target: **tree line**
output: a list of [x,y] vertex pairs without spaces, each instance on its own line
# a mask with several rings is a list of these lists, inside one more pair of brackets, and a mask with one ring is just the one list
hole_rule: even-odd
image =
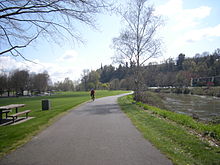
[[[216,49],[213,54],[209,54],[208,52],[204,52],[201,54],[196,54],[194,57],[190,58],[186,58],[185,54],[180,53],[176,61],[171,58],[167,60],[161,64],[160,65],[152,64],[145,67],[145,71],[143,75],[145,76],[145,83],[149,86],[162,86],[160,87],[168,86],[181,87],[186,86],[190,86],[191,84],[191,79],[194,78],[206,77],[219,76],[220,74],[220,49]],[[217,83],[213,85],[220,85],[220,82]]]
[[[136,68],[135,63],[130,63],[126,62],[125,65],[120,64],[117,68],[112,65],[108,65],[102,66],[99,69],[90,71],[86,69],[83,71],[81,80],[78,83],[73,81],[69,78],[65,78],[64,81],[59,81],[52,84],[49,74],[45,71],[41,73],[31,73],[26,70],[16,70],[12,71],[8,74],[0,73],[0,95],[7,93],[8,96],[23,95],[25,90],[27,93],[25,94],[34,95],[53,90],[60,91],[80,91],[84,90],[87,91],[93,88],[95,89],[110,90],[135,90],[135,82],[134,69]],[[220,76],[220,49],[216,49],[212,54],[205,52],[201,54],[197,54],[191,58],[187,58],[182,52],[176,59],[170,58],[159,64],[157,63],[150,63],[147,65],[141,67],[141,80],[145,89],[148,87],[169,87],[167,86],[177,87],[190,86],[191,78],[208,77],[216,76]],[[220,85],[220,81],[213,85]]]
[[[216,76],[220,76],[220,49],[216,49],[211,55],[207,52],[203,52],[202,54],[196,54],[194,57],[188,58],[182,52],[176,59],[170,58],[159,64],[157,63],[150,63],[147,65],[141,67],[141,81],[145,88],[150,87],[166,87],[170,86],[175,87],[191,86],[191,78],[208,77]],[[125,90],[135,90],[135,78],[134,74],[135,64],[127,62],[124,66],[120,64],[117,68],[111,65],[106,65],[96,70],[91,71],[87,70],[84,70],[81,81],[77,88],[79,90],[90,90],[91,88],[100,89],[107,89],[116,90],[120,89]],[[220,82],[214,85],[220,85]]]
[[73,81],[69,78],[66,78],[62,81],[58,81],[54,83],[51,80],[49,74],[45,71],[41,73],[32,73],[27,70],[19,70],[17,69],[7,74],[3,72],[0,75],[0,95],[3,96],[3,94],[8,96],[14,96],[33,95],[37,95],[53,91],[69,91],[80,90],[75,87],[77,83]]
[[100,68],[96,70],[88,71],[90,70],[84,70],[82,76],[82,78],[80,84],[77,85],[76,89],[79,90],[89,90],[93,88],[95,89],[114,90],[122,89],[125,90],[131,89],[132,85],[131,80],[129,82],[131,72],[130,71],[130,66],[129,68],[127,64],[126,66],[119,65],[119,67],[117,68],[111,65],[104,65],[106,66]]
[[12,71],[8,74],[3,74],[5,73],[0,74],[0,95],[2,95],[6,92],[7,92],[7,96],[15,96],[24,95],[24,90],[26,93],[25,95],[28,95],[39,94],[39,93],[47,91],[49,89],[49,85],[50,81],[48,73],[45,71],[46,72],[35,74],[37,73],[30,73],[29,71],[25,70],[16,70]]

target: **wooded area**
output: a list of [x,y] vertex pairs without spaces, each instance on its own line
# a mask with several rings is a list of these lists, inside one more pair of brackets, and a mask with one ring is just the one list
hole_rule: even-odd
[[[141,72],[141,76],[143,83],[144,81],[145,88],[150,87],[170,87],[168,86],[177,87],[187,87],[191,85],[191,78],[209,77],[216,76],[220,76],[220,49],[216,49],[212,54],[205,52],[201,54],[197,54],[191,58],[187,58],[182,52],[176,59],[170,58],[160,64],[156,63],[150,63],[146,66],[142,66]],[[83,77],[80,85],[80,89],[87,90],[91,88],[106,88],[114,90],[119,89],[134,89],[135,86],[134,79],[133,69],[135,66],[134,62],[129,64],[128,61],[125,65],[121,65],[117,68],[111,65],[105,66],[95,71],[87,72]],[[211,85],[220,86],[220,82]]]
[[0,74],[0,95],[2,95],[6,92],[7,92],[7,96],[15,96],[24,95],[24,91],[26,91],[26,95],[39,94],[39,93],[47,91],[49,86],[49,76],[47,72],[46,71],[42,73],[34,74],[36,73],[29,73],[29,71],[25,70],[15,70],[8,74]]

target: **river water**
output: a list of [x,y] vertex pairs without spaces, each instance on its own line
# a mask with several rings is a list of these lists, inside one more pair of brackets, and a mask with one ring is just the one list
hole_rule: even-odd
[[186,114],[192,116],[193,114],[197,116],[198,118],[202,120],[209,121],[214,118],[216,117],[220,117],[220,98],[213,97],[209,96],[187,95],[181,94],[165,94],[165,98],[164,103],[167,108],[167,109],[180,113]]

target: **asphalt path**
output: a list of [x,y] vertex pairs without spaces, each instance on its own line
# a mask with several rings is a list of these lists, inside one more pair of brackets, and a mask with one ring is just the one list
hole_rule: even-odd
[[121,111],[117,103],[117,99],[119,96],[104,97],[106,98],[96,99],[94,102],[90,101],[74,109],[69,113],[61,118],[26,144],[10,154],[6,156],[0,161],[0,165],[172,165],[171,161],[162,154],[146,140],[142,136],[132,124],[125,114]]

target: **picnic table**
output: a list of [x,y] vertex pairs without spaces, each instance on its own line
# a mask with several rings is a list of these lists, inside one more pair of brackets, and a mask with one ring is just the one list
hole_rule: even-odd
[[2,123],[3,117],[3,113],[6,113],[6,118],[7,116],[7,114],[12,111],[12,109],[16,108],[15,109],[16,114],[18,114],[18,108],[23,107],[26,105],[24,104],[9,104],[11,105],[1,106],[0,109],[0,123]]

